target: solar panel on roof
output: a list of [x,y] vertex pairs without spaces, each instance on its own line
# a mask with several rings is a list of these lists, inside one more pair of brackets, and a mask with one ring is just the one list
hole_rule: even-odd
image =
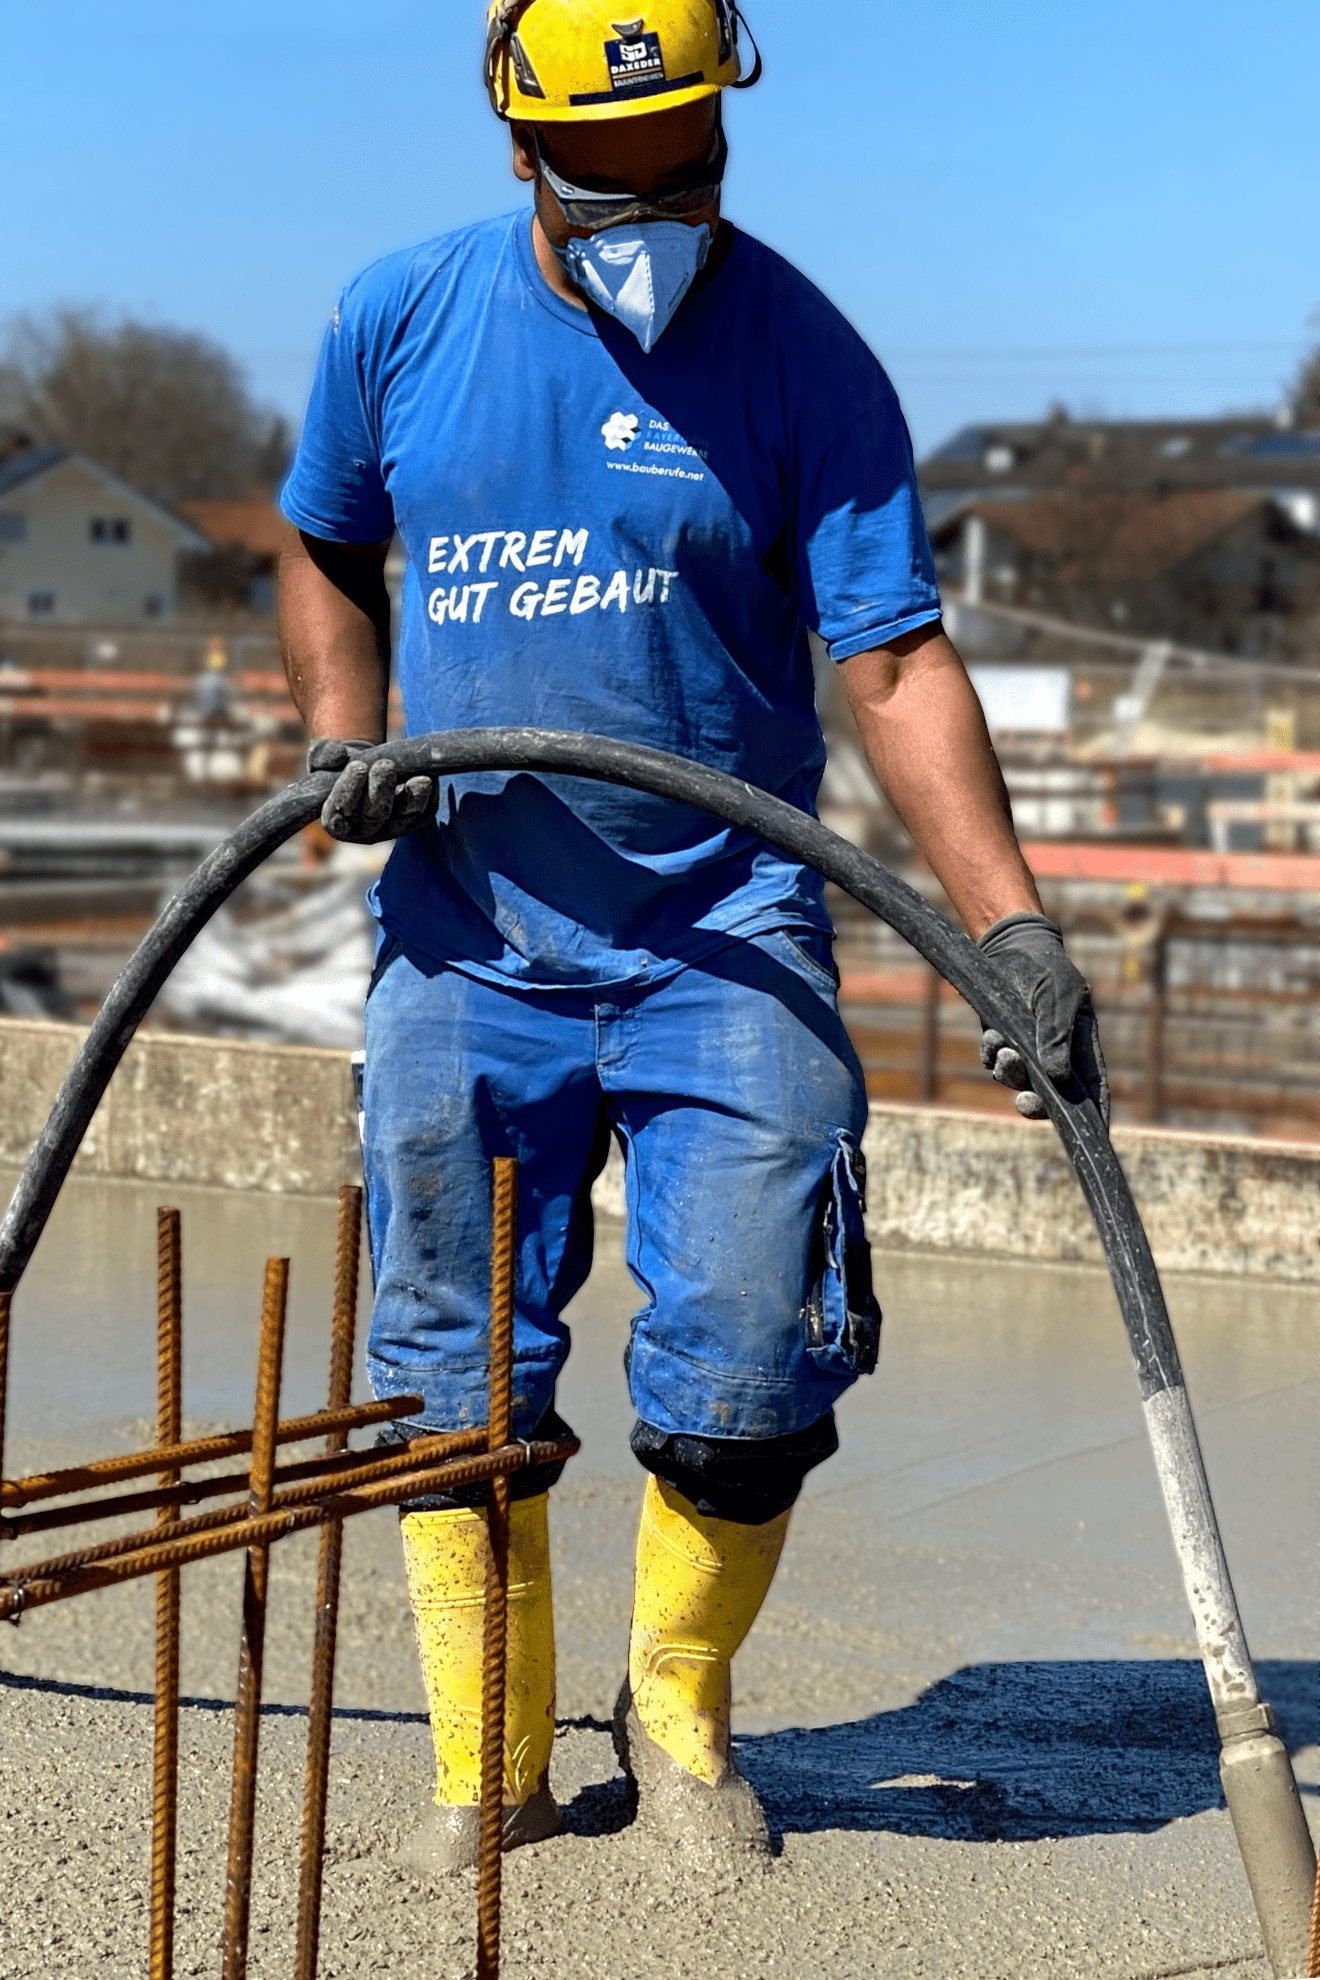
[[1253,456],[1320,457],[1320,432],[1308,431],[1281,431],[1260,436],[1246,451]]
[[984,453],[988,437],[985,428],[969,426],[960,430],[927,458],[933,462],[979,461]]

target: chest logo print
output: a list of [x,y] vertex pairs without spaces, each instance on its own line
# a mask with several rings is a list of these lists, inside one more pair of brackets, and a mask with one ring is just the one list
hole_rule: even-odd
[[607,450],[626,451],[637,438],[640,422],[637,415],[614,412],[601,428]]

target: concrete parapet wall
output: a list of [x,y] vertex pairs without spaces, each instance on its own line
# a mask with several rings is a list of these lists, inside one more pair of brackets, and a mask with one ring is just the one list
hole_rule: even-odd
[[[78,1172],[108,1177],[321,1196],[360,1176],[348,1055],[338,1051],[146,1033],[131,1044],[78,1155]],[[1025,1123],[1007,1107],[1003,1117],[874,1102],[867,1132],[869,1228],[879,1246],[1100,1264],[1100,1248],[1081,1193],[1058,1141],[1047,1127]],[[1119,1127],[1113,1136],[1161,1269],[1320,1282],[1320,1147]],[[0,1164],[24,1162],[84,1033],[72,1025],[0,1020]],[[616,1153],[595,1191],[603,1215],[623,1214],[622,1172]]]
[[[146,1032],[131,1043],[83,1142],[74,1171],[91,1175],[315,1196],[333,1194],[341,1182],[361,1179],[349,1057],[343,1052]],[[0,1021],[0,1162],[24,1163],[85,1034],[76,1026],[22,1020]]]
[[[1062,1146],[1048,1125],[1028,1123],[1011,1111],[1000,1117],[873,1102],[864,1145],[868,1161],[868,1224],[873,1242],[888,1247],[994,1254],[1063,1262],[1102,1263],[1102,1252],[1089,1211]],[[1320,1282],[1320,1146],[1119,1126],[1113,1140],[1161,1270],[1218,1273]]]

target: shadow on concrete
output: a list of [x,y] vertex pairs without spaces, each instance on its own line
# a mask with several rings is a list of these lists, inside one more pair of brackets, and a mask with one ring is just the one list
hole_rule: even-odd
[[[911,1706],[847,1724],[736,1738],[738,1761],[762,1798],[775,1837],[813,1831],[887,1831],[936,1839],[1030,1841],[1076,1835],[1147,1832],[1223,1804],[1217,1769],[1218,1742],[1200,1662],[1189,1660],[1019,1662],[969,1666],[934,1684]],[[1320,1739],[1316,1665],[1305,1660],[1262,1660],[1255,1668],[1292,1754]],[[582,1786],[564,1809],[566,1829],[585,1837],[617,1833],[633,1820],[632,1800],[621,1775]],[[149,1706],[152,1694],[0,1672],[0,1691],[29,1691]],[[424,1713],[337,1707],[337,1722],[425,1727]],[[181,1705],[208,1713],[232,1713],[232,1700],[188,1697]],[[560,1729],[609,1733],[608,1723],[589,1717],[558,1722]],[[305,1706],[266,1703],[262,1716],[306,1718]]]
[[[884,1830],[936,1839],[1030,1841],[1073,1835],[1144,1832],[1223,1804],[1217,1769],[1218,1739],[1199,1661],[1145,1660],[991,1664],[966,1667],[933,1685],[911,1706],[845,1725],[736,1739],[738,1761],[763,1800],[772,1828],[782,1834],[830,1830]],[[1276,1660],[1257,1665],[1263,1693],[1274,1706],[1291,1752],[1317,1739],[1316,1670],[1312,1663]]]
[[[0,1690],[26,1691],[82,1699],[149,1706],[154,1704],[154,1693],[69,1681],[45,1678],[0,1670]],[[428,1726],[429,1720],[427,1713],[336,1706],[333,1715],[336,1721]],[[234,1698],[203,1696],[180,1696],[180,1709],[214,1713],[232,1713],[236,1707]],[[306,1706],[264,1701],[261,1707],[261,1717],[307,1719],[309,1710]]]

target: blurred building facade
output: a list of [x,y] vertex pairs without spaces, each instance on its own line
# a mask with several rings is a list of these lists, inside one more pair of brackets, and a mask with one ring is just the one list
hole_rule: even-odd
[[0,462],[0,623],[60,626],[127,626],[171,620],[177,610],[181,559],[208,552],[209,541],[185,521],[143,495],[87,457],[56,448],[32,448]]
[[1215,653],[1320,664],[1320,433],[1257,418],[1180,421],[1074,421],[1060,411],[1043,422],[964,427],[920,465],[923,499],[941,578],[967,601],[1046,612],[1078,624],[1167,639]]

